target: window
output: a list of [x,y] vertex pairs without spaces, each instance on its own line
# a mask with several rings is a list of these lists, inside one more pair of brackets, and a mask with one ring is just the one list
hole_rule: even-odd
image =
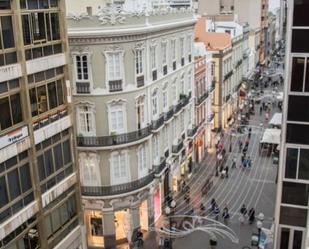
[[164,126],[163,131],[163,137],[164,135],[163,143],[164,149],[168,149],[169,145],[169,140],[168,127],[166,126]]
[[281,206],[280,215],[280,224],[288,225],[293,226],[306,227],[307,215],[307,209],[296,208]]
[[165,65],[167,65],[167,44],[166,42],[162,42],[161,45],[161,49],[162,63],[163,67]]
[[187,89],[189,93],[192,91],[192,78],[191,73],[192,75],[191,70],[188,74],[187,83]]
[[156,88],[153,92],[152,97],[152,114],[153,118],[156,118],[159,114],[159,109],[158,111],[159,106],[158,101],[158,91]]
[[289,242],[290,230],[287,228],[282,228],[281,231],[280,249],[289,249]]
[[138,152],[138,162],[139,176],[140,178],[146,175],[147,175],[148,171],[147,173],[147,162],[146,153],[146,149],[145,145],[143,145],[139,147]]
[[111,133],[119,133],[117,134],[125,133],[126,129],[125,130],[124,114],[123,105],[119,104],[114,104],[116,105],[111,105],[109,109],[109,122],[110,128],[109,126],[110,132]]
[[101,185],[100,176],[99,165],[99,161],[97,155],[93,153],[91,153],[87,155],[83,154],[81,154],[82,169],[83,181],[83,186],[99,186]]
[[10,9],[11,8],[10,1],[11,0],[2,0],[0,4],[0,10]]
[[185,128],[185,126],[184,113],[183,111],[180,115],[180,126],[181,132],[184,132]]
[[135,61],[136,73],[137,77],[139,75],[143,75],[144,73],[144,61],[143,63],[144,57],[144,51],[143,49],[139,49],[135,51]]
[[309,97],[305,96],[291,96],[290,94],[288,104],[288,120],[290,121],[294,121],[309,122],[309,109],[307,108],[301,108],[299,107],[305,106],[309,106]]
[[[46,85],[42,85],[38,87],[31,88],[29,91],[30,100],[31,106],[32,116],[35,116],[43,113],[53,109],[63,104],[64,102],[63,82],[62,80],[58,80],[55,82],[51,82]],[[48,94],[48,99],[47,96],[47,92]]]
[[191,36],[187,36],[187,53],[190,57],[192,54],[192,36],[190,35]]
[[177,124],[175,118],[172,123],[173,128],[172,126],[173,130],[173,139],[177,139]]
[[[2,48],[4,49],[13,48],[15,47],[15,43],[14,39],[13,30],[12,17],[10,16],[1,16],[0,21],[0,29],[1,31],[0,38],[2,41],[2,43],[0,43],[0,52]],[[1,10],[1,5],[0,8]]]
[[75,56],[76,64],[76,82],[85,81],[89,81],[89,73],[88,56],[86,55],[77,55]]
[[176,103],[178,101],[177,94],[176,80],[176,78],[173,82],[171,87],[172,95],[171,97],[174,103]]
[[182,67],[184,64],[184,59],[185,51],[184,42],[184,38],[180,38],[179,43],[179,53],[181,60]]
[[163,106],[163,110],[167,110],[168,106],[168,92],[166,88],[165,90],[163,90],[162,94],[162,98],[163,104],[162,102]]
[[305,58],[295,57],[294,56],[292,64],[292,68],[291,87],[291,91],[293,91],[302,92],[303,90],[304,70],[305,66]]
[[305,184],[296,183],[292,182],[283,182],[282,199],[282,203],[295,205],[306,206],[308,205],[308,199],[309,189],[309,185]]
[[156,134],[153,138],[153,158],[155,162],[157,162],[159,158],[159,139],[157,135]]
[[294,232],[293,245],[293,249],[301,249],[302,247],[302,238],[303,233],[304,232],[295,230]]
[[111,165],[111,169],[112,175],[111,179],[112,185],[126,183],[129,179],[129,171],[128,173],[129,165],[128,166],[129,161],[127,159],[127,152],[116,152],[112,154]]
[[150,54],[151,64],[151,68],[152,70],[156,70],[157,66],[156,51],[156,46],[151,46],[150,49]]
[[298,149],[288,148],[287,150],[286,157],[286,161],[285,176],[286,178],[290,178],[295,179],[296,177],[297,166],[298,158]]
[[78,118],[77,122],[78,126],[78,132],[84,135],[95,135],[95,124],[94,107],[92,106],[87,105],[83,106],[79,106],[78,109]]
[[306,1],[294,1],[294,9],[293,22],[293,26],[309,26],[308,14],[309,12],[309,3]]
[[292,32],[292,52],[295,53],[308,53],[309,51],[309,30],[305,29],[293,29]]
[[4,130],[18,123],[22,122],[23,118],[21,109],[20,96],[19,94],[17,94],[2,98],[0,100],[0,114],[1,112],[0,119],[0,130]]
[[309,126],[305,125],[297,124],[287,124],[287,130],[286,141],[287,143],[302,144],[309,144],[309,133],[307,132],[309,128]]
[[176,61],[176,40],[174,39],[172,40],[171,41],[171,57],[173,62]]
[[138,125],[138,129],[141,129],[145,127],[146,125],[146,119],[145,114],[146,116],[145,107],[145,97],[143,96],[141,97],[139,97],[137,101],[137,113]]
[[107,63],[108,81],[111,81],[122,80],[122,57],[121,59],[122,53],[120,52],[108,52],[107,55]]

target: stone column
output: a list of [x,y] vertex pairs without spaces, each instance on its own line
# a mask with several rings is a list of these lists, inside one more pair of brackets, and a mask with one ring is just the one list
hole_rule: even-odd
[[136,233],[137,231],[140,227],[140,214],[139,209],[140,209],[138,205],[136,206],[132,206],[129,211],[130,213],[130,222],[131,236],[131,240],[132,242],[134,238],[135,240]]
[[108,211],[110,212],[103,212],[103,228],[104,244],[104,248],[107,249],[115,249],[116,247],[116,240],[115,227],[114,216],[114,212],[112,211]]
[[151,189],[148,196],[147,200],[148,212],[148,225],[149,231],[154,225],[154,188],[151,188]]

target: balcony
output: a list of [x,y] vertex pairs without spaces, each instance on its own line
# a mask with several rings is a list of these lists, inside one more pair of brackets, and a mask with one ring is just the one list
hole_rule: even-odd
[[137,84],[138,89],[139,87],[143,87],[144,85],[144,75],[140,75],[142,76],[137,76],[136,80]]
[[77,137],[77,145],[81,147],[104,147],[120,145],[124,144],[129,143],[135,142],[144,138],[150,135],[151,135],[151,126],[146,127],[146,128],[139,130],[133,132],[116,135],[105,136],[99,137],[85,137],[81,136]]
[[197,133],[199,127],[194,125],[192,128],[188,129],[187,134],[188,137],[191,138],[195,137],[195,136]]
[[209,93],[207,90],[203,95],[197,98],[196,102],[196,106],[198,106],[202,103],[208,98],[209,94]]
[[123,194],[131,192],[142,188],[148,185],[154,180],[154,176],[155,172],[153,172],[148,175],[140,179],[127,183],[117,185],[107,186],[100,186],[96,187],[88,186],[83,186],[81,187],[81,191],[83,196],[109,196]]
[[109,91],[112,92],[116,92],[124,90],[122,88],[122,80],[112,80],[110,81],[109,82]]
[[224,77],[224,81],[230,78],[233,74],[233,70],[231,70],[231,71],[227,73]]
[[153,120],[152,123],[152,130],[157,130],[161,127],[163,126],[164,122],[164,115],[161,115],[157,120]]
[[155,173],[156,175],[160,175],[164,170],[165,168],[166,170],[166,158],[161,158],[160,163],[159,165],[155,165],[154,167]]
[[231,94],[228,94],[226,97],[225,95],[224,102],[228,102],[230,100],[231,96]]
[[173,117],[174,113],[174,108],[171,108],[170,110],[164,113],[164,121],[167,122],[168,121]]
[[184,147],[184,145],[183,140],[178,140],[178,144],[177,145],[173,145],[172,148],[172,153],[175,154],[179,154],[182,150]]
[[90,83],[88,82],[76,82],[76,93],[81,94],[89,94],[90,92]]
[[213,112],[210,116],[209,114],[208,121],[207,119],[208,123],[212,122],[213,118],[214,120],[215,115]]

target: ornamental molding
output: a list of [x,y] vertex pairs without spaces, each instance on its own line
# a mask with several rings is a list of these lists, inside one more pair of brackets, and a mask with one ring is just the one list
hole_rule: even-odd
[[67,18],[68,19],[74,20],[75,21],[79,21],[83,19],[91,19],[91,15],[90,17],[87,13],[84,12],[80,13],[73,12],[69,12]]
[[112,25],[116,25],[117,23],[122,24],[124,24],[126,18],[125,13],[122,7],[117,5],[112,4],[103,8],[100,8],[96,15],[98,18],[98,19],[102,25],[108,24]]
[[71,54],[74,55],[87,54],[91,54],[92,52],[90,51],[90,47],[78,46],[73,46],[69,49],[71,50]]
[[134,44],[133,51],[140,50],[142,50],[146,48],[146,43],[144,42],[138,42]]

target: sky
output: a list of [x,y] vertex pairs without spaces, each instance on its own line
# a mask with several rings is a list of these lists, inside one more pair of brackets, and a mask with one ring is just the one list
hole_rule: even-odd
[[279,7],[280,5],[280,0],[269,0],[269,10],[271,11]]

